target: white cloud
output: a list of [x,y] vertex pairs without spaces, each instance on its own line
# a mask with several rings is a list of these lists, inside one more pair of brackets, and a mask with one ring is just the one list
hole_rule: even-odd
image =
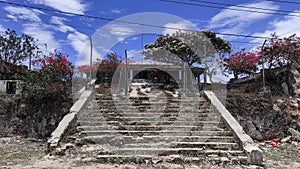
[[[167,23],[163,26],[166,27],[168,27],[180,29],[182,32],[186,32],[183,30],[193,30],[197,29],[197,25],[189,21],[183,20],[185,21],[181,21],[174,23]],[[176,32],[177,31],[179,30],[171,29],[165,29],[163,32],[163,34],[172,34]]]
[[87,5],[84,4],[80,1],[82,0],[28,0],[31,2],[35,4],[42,4],[53,8],[64,12],[69,12],[79,14],[84,14],[85,10],[86,12]]
[[144,56],[142,55],[140,50],[128,50],[127,53],[127,55],[129,59],[129,61],[134,62],[140,62],[144,61]]
[[111,25],[110,32],[112,35],[121,36],[125,36],[130,35],[135,32],[134,31],[134,30],[128,27],[126,27],[118,25],[113,25],[112,27]]
[[128,26],[129,27],[127,27],[123,25],[119,25],[115,24],[109,27],[109,29],[110,37],[113,38],[117,39],[118,42],[125,43],[124,41],[126,37],[127,37],[134,34],[135,33],[139,31],[136,31]]
[[38,43],[42,44],[46,43],[49,50],[50,49],[58,49],[60,46],[60,44],[56,38],[55,40],[54,33],[51,31],[49,31],[47,26],[39,24],[25,24],[23,25],[24,29],[24,33],[33,37],[39,40]]
[[69,26],[65,25],[63,21],[65,21],[68,19],[60,17],[52,16],[50,22],[56,25],[57,26],[53,26],[53,30],[54,29],[61,32],[65,33],[69,31],[70,31],[74,32],[75,30],[74,28]]
[[82,51],[84,47],[88,41],[89,37],[86,35],[79,32],[75,32],[73,33],[68,35],[67,38],[69,41],[70,39],[70,43],[75,50],[79,53],[82,52]]
[[[269,14],[259,13],[260,12],[266,12],[263,10],[259,9],[255,9],[255,11],[256,12],[240,11],[241,7],[231,6],[212,17],[209,24],[208,29],[220,29],[221,32],[232,33],[245,33],[247,27],[253,23],[271,16],[273,14]],[[243,6],[250,7],[262,8],[275,10],[279,9],[279,6],[275,5],[271,2],[266,1],[262,1],[260,2],[248,4],[243,4]],[[254,9],[243,8],[243,10],[254,10]],[[268,11],[268,13],[274,13],[276,12]],[[238,9],[236,10],[230,10],[232,9]]]
[[114,9],[110,11],[113,13],[120,14],[121,12],[122,11],[118,9]]
[[0,26],[0,34],[4,33],[7,29],[5,29],[1,24]]
[[16,7],[8,6],[3,9],[10,13],[6,16],[16,21],[19,19],[23,19],[28,20],[40,22],[42,20],[39,18],[39,14],[43,13],[42,12],[38,10],[31,10],[27,8],[23,7]]
[[[300,11],[294,11],[295,13],[289,13],[295,15],[296,15],[296,13],[299,15],[298,17],[296,16],[287,16],[285,17],[281,20],[276,20],[269,23],[270,27],[270,29],[268,29],[263,32],[254,33],[253,36],[260,36],[269,37],[271,33],[277,32],[276,33],[276,34],[282,36],[280,37],[284,37],[292,35],[294,33],[300,35],[300,25],[295,23],[299,23],[300,22],[300,14],[296,12],[298,12],[300,12]],[[262,40],[256,39],[251,42],[260,42],[264,40]]]
[[[89,38],[88,36],[77,31],[75,31],[75,32],[68,35],[67,38],[70,42],[71,46],[80,54],[77,60],[76,65],[76,66],[88,64],[90,63],[90,45]],[[94,47],[92,51],[93,55],[92,54],[93,59],[91,60],[95,61],[97,57],[101,59],[102,57]]]

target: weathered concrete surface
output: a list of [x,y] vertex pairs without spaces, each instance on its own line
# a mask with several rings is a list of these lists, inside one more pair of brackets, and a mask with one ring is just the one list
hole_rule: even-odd
[[67,114],[61,121],[56,129],[52,133],[50,139],[49,138],[47,142],[48,146],[48,152],[52,151],[54,148],[58,146],[60,141],[61,141],[62,137],[65,133],[72,122],[73,123],[76,119],[76,112],[72,112],[74,113]]
[[86,91],[82,93],[79,98],[70,109],[70,112],[79,112],[81,109],[85,104],[88,99],[92,93],[92,91]]
[[249,163],[255,165],[262,165],[263,159],[263,153],[254,142],[252,138],[244,132],[243,128],[240,125],[231,114],[224,106],[212,91],[204,91],[204,92],[206,96],[211,102],[220,114],[225,121],[225,122],[230,129],[234,134],[239,141],[244,150],[247,154],[249,158]]
[[288,128],[290,129],[288,131],[295,137],[299,139],[300,139],[300,132],[292,128]]
[[[84,92],[80,91],[82,93],[79,98],[70,109],[70,113],[64,116],[64,117],[61,121],[58,126],[52,133],[50,138],[48,139],[47,144],[48,152],[54,151],[53,150],[57,147],[58,147],[60,142],[63,138],[69,129],[70,130],[71,126],[75,124],[77,119],[77,113],[82,110],[82,109],[91,96],[93,92],[94,91],[88,90],[85,91]],[[93,80],[92,83],[90,81],[89,85],[92,84],[94,84],[95,80]]]

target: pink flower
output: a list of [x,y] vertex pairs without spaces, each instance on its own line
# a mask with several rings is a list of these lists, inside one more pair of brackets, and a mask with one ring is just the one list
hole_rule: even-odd
[[53,57],[49,57],[48,61],[49,59],[49,62],[53,62],[54,61]]
[[63,64],[66,64],[67,60],[66,57],[62,57],[62,59],[61,59]]

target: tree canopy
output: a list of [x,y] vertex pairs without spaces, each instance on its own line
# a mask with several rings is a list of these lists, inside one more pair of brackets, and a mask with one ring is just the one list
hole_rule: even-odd
[[53,92],[57,91],[61,91],[61,93],[67,93],[71,86],[72,79],[74,66],[72,64],[67,58],[68,56],[62,53],[60,53],[55,50],[54,52],[44,52],[44,54],[40,54],[38,58],[32,61],[32,64],[38,68],[36,69],[27,71],[25,76],[23,78],[23,88],[27,91],[33,96],[38,97],[49,95]]
[[114,74],[114,73],[120,64],[122,63],[121,58],[120,56],[115,53],[110,53],[106,55],[98,65],[98,67],[96,76],[102,83],[104,79],[107,78],[111,80]]
[[36,51],[38,48],[36,44],[35,45],[36,40],[32,37],[25,34],[19,35],[17,34],[15,30],[13,30],[7,29],[4,34],[0,36],[0,59],[6,62],[14,64],[19,64],[26,59],[30,57],[34,58],[37,54]]
[[246,52],[245,49],[241,49],[241,50],[233,54],[228,58],[224,58],[225,71],[228,72],[233,73],[235,79],[238,79],[238,75],[243,74],[247,74],[249,75],[258,70],[257,65],[259,61],[260,57],[257,53],[253,52]]
[[268,68],[270,69],[276,67],[280,67],[290,63],[299,62],[300,60],[299,54],[300,50],[300,38],[299,36],[298,38],[296,34],[283,38],[279,38],[279,36],[275,33],[274,33],[266,40],[265,44],[262,49],[259,47],[262,50],[258,53],[261,55],[262,61],[263,63],[267,64]]
[[213,56],[218,53],[220,54],[230,52],[231,48],[230,44],[221,38],[216,36],[216,34],[210,31],[200,31],[198,32],[177,32],[172,35],[166,34],[168,35],[161,36],[153,43],[145,45],[145,49],[143,53],[146,57],[146,59],[151,59],[159,61],[167,62],[175,64],[180,64],[183,62],[190,66],[196,63],[201,64],[202,59],[208,56]]

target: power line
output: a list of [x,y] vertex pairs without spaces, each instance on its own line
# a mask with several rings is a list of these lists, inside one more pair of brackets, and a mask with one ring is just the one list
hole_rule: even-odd
[[[58,13],[70,15],[83,17],[97,19],[102,20],[111,21],[128,24],[135,25],[150,27],[161,28],[166,29],[177,30],[181,30],[189,32],[195,32],[200,30],[185,29],[183,29],[172,27],[170,27],[158,25],[149,24],[137,22],[127,21],[115,19],[104,17],[95,16],[91,15],[79,14],[71,12],[67,12],[54,9],[50,9],[39,7],[32,6],[23,4],[9,2],[1,0],[0,1],[0,3],[8,4],[11,5],[24,7],[34,9],[45,11]],[[247,35],[239,34],[227,33],[223,33],[215,32],[215,33],[220,35],[231,36],[249,38],[264,39],[268,37],[256,36]]]
[[290,13],[300,13],[298,12],[297,12],[285,10],[270,9],[257,7],[251,6],[238,5],[226,3],[210,2],[211,1],[197,0],[191,0],[189,1],[204,3],[213,4],[227,6],[234,6],[236,8],[240,8],[253,9],[257,9],[267,11],[279,12]]
[[[25,19],[18,18],[17,21],[22,21],[35,23],[39,24],[43,24],[55,26],[69,26],[74,28],[78,28],[87,29],[96,30],[95,28],[82,26],[77,25],[61,24],[49,22],[40,21]],[[15,19],[8,17],[6,17],[0,16],[0,18],[7,19],[11,20],[16,21]]]
[[278,15],[289,16],[300,17],[300,15],[289,14],[279,13],[266,12],[254,10],[239,9],[235,8],[226,8],[219,6],[205,5],[193,3],[184,2],[172,0],[159,0],[162,1],[170,3],[179,4],[195,6],[205,7],[209,8],[224,9],[243,12],[247,12],[258,13],[271,15],[270,14]]
[[238,43],[251,44],[260,45],[262,43],[249,42],[240,41],[236,41],[232,40],[234,41],[228,41],[231,42]]
[[290,1],[276,0],[264,0],[266,1],[270,1],[275,2],[284,3],[295,4],[300,5],[300,3],[298,2]]

